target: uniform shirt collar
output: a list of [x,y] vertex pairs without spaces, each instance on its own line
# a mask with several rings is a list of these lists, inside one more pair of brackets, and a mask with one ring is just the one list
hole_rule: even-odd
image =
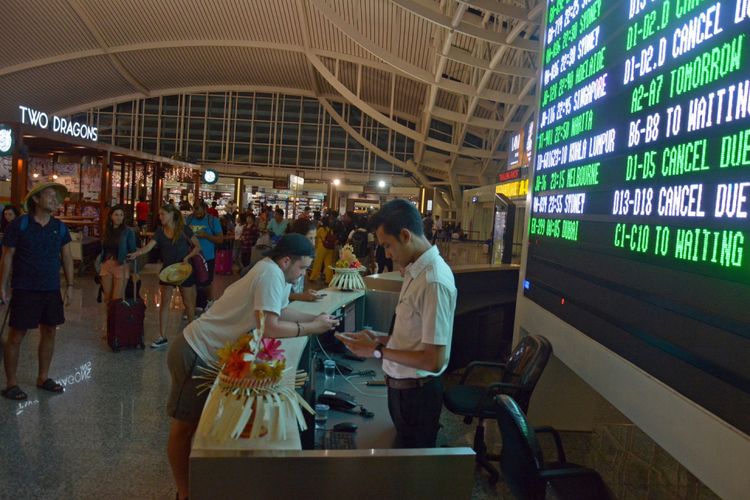
[[411,277],[413,279],[417,278],[426,267],[433,262],[435,258],[439,255],[438,247],[433,245],[426,251],[414,262],[408,265],[405,270]]

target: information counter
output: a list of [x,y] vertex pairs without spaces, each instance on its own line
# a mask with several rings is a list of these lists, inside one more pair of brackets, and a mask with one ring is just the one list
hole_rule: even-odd
[[[341,354],[321,353],[316,336],[281,340],[289,366],[307,367],[307,360],[302,357],[308,342],[314,343],[319,358],[329,356],[350,366],[355,373],[370,370],[376,372],[374,377],[350,376],[348,383],[340,372],[327,383],[322,373],[313,372],[317,394],[325,390],[342,391],[354,396],[357,403],[375,415],[369,418],[359,415],[359,405],[353,414],[331,410],[326,425],[328,429],[341,422],[352,422],[358,426],[355,436],[356,449],[342,450],[303,450],[296,421],[291,417],[287,423],[287,440],[272,443],[267,436],[254,439],[228,440],[222,444],[199,436],[194,440],[190,460],[190,499],[257,497],[272,498],[389,498],[397,495],[412,498],[469,498],[473,487],[474,453],[471,448],[393,449],[395,434],[388,412],[385,387],[366,386],[364,381],[383,378],[379,362],[373,359],[362,361],[343,359]],[[313,314],[325,313],[332,314],[345,310],[359,316],[354,323],[359,328],[367,318],[363,318],[365,291],[349,292],[328,289],[323,291],[328,295],[318,302],[292,302],[291,308]],[[289,369],[287,376],[294,377],[294,371]],[[348,324],[352,318],[343,318]]]

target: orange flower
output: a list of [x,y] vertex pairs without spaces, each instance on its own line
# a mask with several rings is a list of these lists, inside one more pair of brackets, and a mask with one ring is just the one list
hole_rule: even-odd
[[243,353],[241,352],[234,352],[230,355],[229,359],[224,367],[224,373],[231,378],[244,378],[250,370],[250,363],[243,361]]

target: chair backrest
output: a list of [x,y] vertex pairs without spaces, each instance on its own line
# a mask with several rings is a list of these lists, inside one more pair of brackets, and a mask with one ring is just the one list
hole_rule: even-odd
[[507,359],[501,382],[517,384],[526,386],[525,390],[514,392],[513,396],[523,412],[527,412],[532,393],[547,363],[552,352],[551,344],[545,337],[537,335],[531,335],[523,338]]
[[502,449],[500,457],[501,469],[505,480],[516,498],[523,499],[544,499],[546,485],[539,472],[543,465],[543,458],[533,429],[528,423],[524,414],[517,403],[510,396],[500,395],[495,398],[497,406],[498,421],[502,438]]

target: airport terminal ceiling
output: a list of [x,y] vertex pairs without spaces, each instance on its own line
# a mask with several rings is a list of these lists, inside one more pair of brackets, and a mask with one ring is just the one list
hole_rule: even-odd
[[[320,169],[348,169],[351,159],[354,171],[386,169],[411,176],[418,184],[440,188],[449,203],[457,201],[461,188],[491,183],[506,166],[508,136],[523,127],[536,113],[536,84],[540,53],[539,31],[545,2],[479,0],[443,1],[421,0],[350,0],[186,1],[66,0],[4,1],[0,37],[5,48],[0,59],[0,119],[19,121],[18,104],[63,115],[105,113],[107,109],[153,107],[154,99],[164,96],[203,96],[210,103],[213,95],[227,101],[246,98],[301,99],[300,107],[317,101],[325,116],[318,127],[335,127],[327,132],[347,144],[343,161],[337,151],[332,165],[326,157],[314,160]],[[218,161],[230,165],[243,157],[225,131]],[[279,150],[270,153],[269,162],[291,160],[291,150],[284,152],[284,125],[271,134]],[[248,164],[252,164],[253,138],[249,134],[237,142],[250,148]],[[216,156],[215,150],[200,150],[199,162]],[[148,137],[133,129],[133,148]],[[178,152],[188,157],[189,142],[177,143]],[[296,161],[304,168],[304,155],[298,152]],[[261,143],[258,159],[265,156]],[[109,139],[116,142],[117,128]],[[352,113],[362,117],[352,122]]]

